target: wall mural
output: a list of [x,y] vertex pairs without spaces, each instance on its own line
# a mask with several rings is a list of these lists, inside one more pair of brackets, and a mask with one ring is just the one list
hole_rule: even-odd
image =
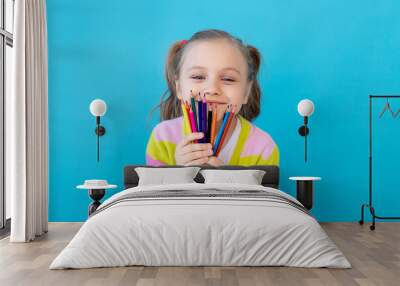
[[182,40],[174,43],[169,51],[166,63],[166,78],[168,86],[168,97],[160,103],[162,121],[153,129],[147,146],[146,159],[146,164],[155,166],[170,165],[198,165],[207,164],[215,166],[226,165],[279,165],[279,152],[277,146],[269,134],[250,122],[260,113],[261,92],[257,77],[260,64],[260,54],[256,47],[246,44],[241,40],[224,31],[218,30],[204,30],[194,34],[189,40]]

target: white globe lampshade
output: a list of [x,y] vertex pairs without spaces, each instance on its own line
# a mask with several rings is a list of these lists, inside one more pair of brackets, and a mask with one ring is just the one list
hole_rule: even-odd
[[95,116],[102,116],[106,113],[107,109],[107,105],[106,104],[103,100],[99,99],[96,99],[92,101],[90,105],[90,112]]
[[304,117],[308,117],[312,115],[314,111],[314,104],[311,100],[307,99],[302,99],[298,104],[297,108],[300,115]]

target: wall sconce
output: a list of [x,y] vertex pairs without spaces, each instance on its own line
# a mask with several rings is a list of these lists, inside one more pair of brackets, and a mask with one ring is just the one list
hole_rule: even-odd
[[103,114],[105,114],[107,110],[107,106],[105,102],[100,99],[96,99],[91,102],[90,107],[90,111],[92,115],[96,117],[96,125],[95,133],[97,136],[97,162],[99,162],[99,137],[104,135],[105,133],[105,129],[104,127],[100,125],[100,117],[105,115]]
[[307,137],[309,133],[308,122],[308,117],[312,115],[314,111],[314,104],[311,100],[307,99],[304,99],[299,102],[297,107],[298,111],[299,114],[304,117],[304,125],[301,126],[298,130],[299,134],[305,138],[305,162],[307,162]]

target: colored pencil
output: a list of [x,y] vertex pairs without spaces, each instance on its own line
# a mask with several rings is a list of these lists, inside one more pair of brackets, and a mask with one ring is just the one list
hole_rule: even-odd
[[184,133],[186,134],[190,134],[192,130],[191,129],[188,115],[186,107],[183,101],[181,103],[182,112],[184,123]]
[[[198,102],[198,132],[203,132],[202,127],[202,123],[203,113],[202,109],[203,105],[202,106],[201,98]],[[200,143],[204,142],[202,141],[203,138],[199,140]],[[199,95],[200,97],[200,92]]]
[[196,131],[197,130],[198,130],[197,116],[196,105],[195,100],[193,96],[192,91],[191,92],[191,105],[193,112],[195,120]]
[[212,114],[213,116],[212,109],[212,104],[208,104],[208,109],[207,126],[207,137],[206,135],[207,140],[206,143],[211,143],[211,136],[212,120]]
[[192,132],[196,133],[197,131],[197,127],[196,129],[194,114],[192,110],[190,108],[189,111],[189,117],[192,130]]
[[219,130],[216,138],[215,143],[213,147],[213,154],[215,155],[218,148],[219,143],[221,139],[224,129],[229,117],[229,111],[226,111],[222,124]]
[[212,105],[212,120],[211,129],[210,142],[212,145],[213,146],[215,141],[215,137],[217,114],[217,105]]
[[226,137],[230,127],[232,121],[235,113],[234,114],[234,109],[233,109],[230,114],[225,128],[223,134],[216,152],[216,156],[218,156],[222,147],[224,141]]
[[192,126],[189,111],[190,113],[190,105],[187,100],[185,103],[185,105],[188,117],[188,119],[190,126],[191,132],[194,132]]
[[[192,132],[197,132],[197,130],[195,122],[194,112],[193,112],[191,107],[189,107],[189,116]],[[195,143],[198,143],[198,141],[196,138]]]
[[[184,101],[184,104],[188,115],[189,117],[189,111],[190,107],[188,102],[186,101]],[[190,122],[190,118],[188,117],[189,118],[189,122]]]
[[205,97],[205,95],[204,95],[202,104],[203,104],[202,110],[203,112],[203,121],[202,130],[204,134],[203,140],[203,144],[204,143],[208,142],[206,141],[207,125],[207,105]]

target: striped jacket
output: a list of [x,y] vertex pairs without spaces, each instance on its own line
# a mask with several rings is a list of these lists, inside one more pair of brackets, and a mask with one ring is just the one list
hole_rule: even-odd
[[[277,146],[269,134],[263,131],[241,116],[237,116],[241,124],[241,129],[240,134],[230,158],[228,165],[240,165],[244,166],[257,165],[274,165],[279,166],[279,151]],[[175,158],[175,150],[176,146],[190,130],[186,123],[184,123],[182,116],[177,118],[160,122],[153,130],[149,139],[146,150],[146,164],[154,166],[172,165],[176,165]]]

